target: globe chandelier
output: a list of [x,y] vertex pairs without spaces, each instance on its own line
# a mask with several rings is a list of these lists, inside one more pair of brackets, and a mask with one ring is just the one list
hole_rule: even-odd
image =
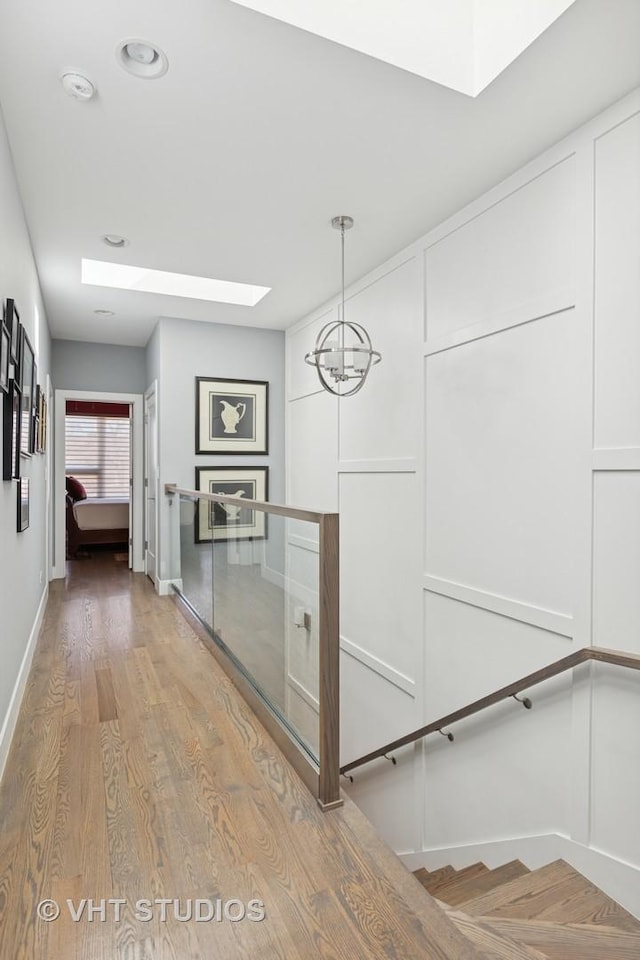
[[341,267],[342,293],[339,308],[339,320],[333,320],[322,327],[316,339],[314,349],[305,355],[305,362],[315,367],[320,381],[324,389],[335,395],[344,397],[353,395],[359,391],[365,383],[370,369],[382,359],[381,353],[373,349],[370,337],[364,327],[357,323],[345,320],[345,272],[344,267],[345,231],[353,228],[354,222],[353,217],[342,215],[332,218],[331,226],[341,232]]

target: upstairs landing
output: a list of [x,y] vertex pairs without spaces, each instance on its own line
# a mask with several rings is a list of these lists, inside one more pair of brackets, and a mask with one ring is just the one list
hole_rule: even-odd
[[[0,795],[0,957],[10,960],[282,960],[394,958],[398,960],[481,960],[491,955],[470,942],[384,844],[352,803],[325,815],[170,598],[158,598],[146,577],[130,573],[124,564],[96,553],[92,558],[70,562],[68,578],[53,585]],[[264,902],[265,920],[197,922],[195,900]],[[49,923],[37,916],[36,905],[48,897],[61,907],[60,918]],[[135,902],[152,901],[152,919],[143,921]],[[125,900],[118,920],[110,898]],[[170,900],[163,921],[159,898]]]

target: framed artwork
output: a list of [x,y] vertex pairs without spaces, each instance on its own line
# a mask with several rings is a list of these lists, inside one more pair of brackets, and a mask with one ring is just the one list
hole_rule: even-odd
[[20,443],[20,455],[24,457],[30,457],[34,449],[33,415],[35,383],[35,367],[34,354],[26,331],[22,327],[20,353],[20,362],[21,374],[20,378],[21,394]]
[[268,454],[268,382],[196,377],[196,454]]
[[39,384],[36,388],[36,415],[35,452],[43,454],[46,450],[46,400],[42,389]]
[[3,402],[3,443],[2,476],[3,480],[17,479],[20,475],[20,426],[21,404],[20,391],[14,379],[9,382],[9,390]]
[[[265,512],[238,505],[199,501],[196,511],[195,526],[195,543],[264,539],[266,535],[267,520]],[[196,489],[204,492],[228,496],[240,499],[266,501],[268,493],[268,467],[196,467]]]
[[21,327],[18,312],[13,299],[8,298],[3,307],[3,321],[9,332],[10,340],[11,344],[10,349],[10,361],[17,368],[19,363],[20,355],[20,333]]
[[17,489],[17,531],[22,532],[29,527],[29,478],[22,477],[18,480]]
[[3,393],[7,393],[9,388],[10,352],[10,335],[8,330],[4,324],[0,327],[0,389]]

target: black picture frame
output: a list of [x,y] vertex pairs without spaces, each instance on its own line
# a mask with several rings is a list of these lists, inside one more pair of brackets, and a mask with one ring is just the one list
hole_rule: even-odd
[[[201,543],[262,540],[267,538],[267,513],[254,509],[199,500],[196,505],[194,529],[195,544]],[[230,496],[244,497],[251,500],[268,501],[268,466],[196,467],[195,488],[203,492],[223,494]]]
[[20,422],[21,404],[20,389],[12,378],[9,385],[9,390],[3,401],[3,442],[2,477],[4,481],[9,481],[20,477]]
[[17,532],[24,532],[29,526],[30,487],[30,483],[29,479],[25,477],[20,477],[16,485],[17,493]]
[[195,442],[196,454],[251,455],[268,454],[268,405],[269,383],[265,381],[253,381],[224,378],[196,377],[196,433]]
[[10,361],[16,368],[16,372],[20,359],[20,339],[21,326],[18,311],[12,298],[8,298],[3,306],[3,321],[7,328],[11,339]]
[[11,339],[10,334],[6,326],[3,323],[0,329],[0,391],[7,394],[9,390],[10,370],[10,349]]
[[21,330],[20,363],[21,374],[20,378],[21,400],[20,435],[20,456],[30,458],[34,448],[33,444],[34,436],[33,420],[35,375],[36,371],[34,352],[24,326]]

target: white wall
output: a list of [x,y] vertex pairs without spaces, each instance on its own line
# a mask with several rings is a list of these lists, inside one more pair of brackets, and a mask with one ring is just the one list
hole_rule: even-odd
[[[159,579],[163,581],[172,578],[169,509],[164,493],[164,483],[174,483],[189,490],[195,488],[195,466],[268,465],[269,500],[279,503],[284,502],[285,491],[284,458],[284,336],[281,331],[162,318],[150,339],[147,350],[147,370],[148,386],[156,378],[158,382],[158,406],[160,495]],[[269,381],[269,454],[257,456],[195,455],[195,380],[197,376]],[[274,532],[267,547],[282,557],[281,526],[274,524]],[[278,569],[282,569],[281,558]]]
[[147,385],[145,348],[86,342],[54,339],[52,343],[51,365],[53,382],[56,389],[84,390],[91,391],[141,394],[145,392]]
[[[35,455],[21,461],[22,475],[30,479],[30,526],[19,535],[16,531],[17,503],[15,481],[0,483],[0,773],[3,767],[28,667],[29,658],[37,633],[37,620],[46,596],[48,569],[46,546],[47,517],[46,504],[47,456]],[[0,232],[0,299],[14,298],[35,353],[39,385],[45,386],[50,364],[50,338],[29,238],[3,122],[0,114],[0,210],[2,214],[2,228]],[[53,438],[49,435],[48,446],[51,452]],[[0,394],[0,404],[6,402],[4,395]]]
[[[322,391],[301,359],[336,304],[329,303],[288,331],[288,499],[313,493],[341,511],[342,758],[344,762],[590,643],[640,652],[640,255],[640,92],[636,91],[348,290],[347,316],[364,324],[384,357],[359,395],[338,402]],[[534,689],[531,712],[511,701],[456,726],[454,744],[438,737],[400,752],[397,768],[382,760],[356,773],[351,793],[399,852],[418,851],[430,867],[472,856],[476,846],[497,862],[510,842],[527,836],[526,853],[567,855],[630,908],[640,913],[639,771],[640,687],[637,673],[586,668]]]

